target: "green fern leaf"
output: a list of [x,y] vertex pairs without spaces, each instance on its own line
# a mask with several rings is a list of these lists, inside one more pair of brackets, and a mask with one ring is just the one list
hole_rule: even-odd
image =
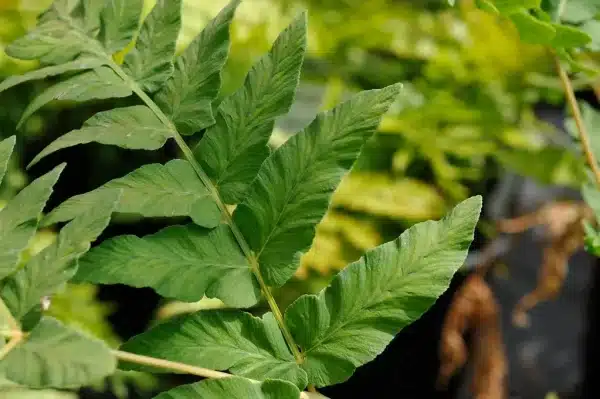
[[144,22],[134,48],[125,58],[123,68],[128,75],[137,82],[145,91],[153,92],[159,89],[162,85],[173,73],[173,65],[172,61],[175,51],[175,45],[181,26],[181,0],[159,0]]
[[[301,388],[307,385],[307,376],[297,363],[288,348],[272,314],[268,313],[259,318],[240,311],[202,311],[163,323],[133,338],[122,346],[122,350],[163,359],[219,370],[227,370],[236,375],[262,380],[271,378],[289,381]],[[139,365],[126,365],[138,371]]]
[[11,388],[1,389],[0,387],[0,394],[3,399],[76,399],[78,398],[75,394],[67,392],[56,391],[48,390],[32,390],[20,388]]
[[93,142],[110,145],[114,145],[128,149],[134,149],[155,150],[161,148],[172,135],[171,131],[164,125],[150,109],[144,106],[134,106],[123,108],[119,108],[99,113],[86,121],[81,129],[72,131],[60,137],[45,148],[28,164],[28,169],[45,157],[59,150],[81,144]]
[[108,0],[100,15],[101,20],[101,24],[99,37],[104,46],[109,53],[117,52],[127,46],[132,40],[134,35],[137,30],[141,16],[141,12],[143,5],[143,0]]
[[91,40],[85,40],[85,32],[83,36],[78,32],[83,30],[84,20],[75,15],[76,7],[79,2],[57,0],[39,17],[37,27],[12,43],[6,49],[6,53],[12,57],[27,60],[39,59],[44,64],[61,64],[72,60],[83,53],[95,53],[102,50],[100,44]]
[[27,264],[6,280],[3,283],[0,295],[15,317],[20,319],[39,303],[42,297],[53,293],[69,280],[76,273],[78,258],[88,251],[91,243],[97,238],[108,224],[120,195],[118,190],[106,191],[99,202],[62,228],[55,242],[30,259]]
[[62,164],[26,187],[13,198],[7,204],[0,212],[0,280],[12,273],[18,265],[21,254],[24,251],[37,230],[38,220],[43,209],[52,192],[52,188],[58,179],[65,165]]
[[48,317],[44,317],[28,336],[0,361],[0,372],[10,380],[34,388],[75,388],[92,383],[114,372],[116,368],[116,361],[109,349],[103,342],[93,338],[85,336],[75,330],[65,326],[55,319]]
[[94,69],[103,65],[105,61],[97,58],[83,57],[82,58],[59,65],[47,67],[32,71],[22,75],[11,76],[0,83],[0,92],[4,91],[10,88],[25,82],[33,80],[40,80],[48,77],[60,75],[67,72],[78,71],[89,69]]
[[[220,219],[220,211],[207,190],[197,177],[192,167],[186,160],[172,160],[164,165],[158,164],[145,165],[125,176],[111,181],[93,191],[80,195],[71,198],[50,212],[42,222],[44,226],[71,220],[99,202],[104,196],[106,191],[117,189],[122,190],[122,196],[115,211],[122,213],[136,213],[146,217],[166,217],[189,216],[198,224],[205,227],[215,227]],[[193,206],[200,202],[202,214],[196,214],[199,212]]]
[[313,240],[316,226],[324,215],[329,205],[330,197],[342,178],[346,174],[357,157],[365,141],[375,132],[383,115],[399,93],[399,86],[395,85],[381,90],[374,90],[361,93],[329,112],[321,114],[302,132],[291,138],[264,162],[245,199],[237,208],[234,214],[234,220],[258,258],[261,272],[267,284],[273,286],[280,286],[292,276],[296,269],[301,252],[307,250]]
[[389,343],[400,330],[420,317],[448,287],[452,276],[464,262],[471,242],[481,209],[481,197],[473,197],[461,203],[441,221],[420,223],[410,228],[397,239],[376,248],[338,274],[327,288],[317,295],[304,295],[294,302],[285,312],[285,320],[304,356],[303,367],[309,376],[309,382],[318,386],[325,386],[341,382],[349,378],[357,367],[374,359]]
[[227,58],[229,46],[229,27],[236,9],[239,4],[239,0],[234,0],[217,15],[200,34],[175,61],[175,69],[173,75],[162,89],[155,95],[155,101],[176,126],[180,134],[189,135],[215,123],[212,111],[212,103],[218,95],[221,83],[220,71],[223,67]]
[[288,382],[276,380],[269,380],[262,382],[255,382],[239,377],[228,377],[228,378],[208,380],[193,384],[183,385],[161,394],[155,397],[155,399],[195,399],[199,398],[206,399],[238,398],[251,399],[298,399],[300,396],[300,392],[297,387]]
[[6,173],[8,166],[9,161],[15,145],[16,143],[16,136],[12,136],[5,139],[0,142],[0,183],[1,183]]
[[22,116],[17,128],[20,128],[27,119],[35,112],[47,104],[54,100],[63,100],[81,102],[97,99],[128,97],[132,94],[131,90],[125,83],[114,71],[107,67],[102,66],[93,70],[82,73],[50,87],[38,95],[27,107]]
[[257,173],[260,166],[269,153],[267,143],[272,132],[275,118],[289,111],[294,97],[306,48],[306,14],[302,14],[279,36],[270,52],[257,62],[247,76],[244,85],[220,104],[217,114],[216,124],[207,130],[195,151],[196,157],[213,180],[225,202],[232,204],[238,203]]
[[80,268],[75,280],[106,284],[125,284],[136,287],[151,287],[163,296],[188,302],[199,301],[205,294],[209,297],[217,297],[230,306],[245,307],[254,305],[260,297],[260,290],[252,274],[250,265],[241,251],[228,226],[223,224],[214,229],[209,230],[192,225],[184,226],[171,226],[155,234],[140,238],[131,235],[121,236],[105,241],[100,245],[92,249],[80,262]]
[[102,11],[106,4],[106,0],[82,0],[81,3],[84,24],[84,28],[89,35],[93,37],[97,36],[100,30],[101,20],[101,15]]

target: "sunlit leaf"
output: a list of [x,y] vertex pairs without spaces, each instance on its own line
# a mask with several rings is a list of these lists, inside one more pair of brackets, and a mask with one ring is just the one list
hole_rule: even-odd
[[306,45],[306,15],[302,14],[285,30],[280,35],[270,52],[258,61],[249,73],[243,86],[221,103],[217,112],[216,123],[204,135],[195,151],[195,155],[217,186],[225,202],[233,204],[240,201],[264,160],[269,154],[267,143],[273,129],[275,118],[289,111],[296,91]]
[[85,123],[81,129],[74,130],[60,137],[45,148],[32,160],[28,167],[32,166],[47,156],[62,149],[93,142],[109,145],[113,145],[128,149],[134,149],[155,150],[161,148],[173,134],[156,116],[150,109],[144,106],[133,106],[124,108],[118,108],[96,114]]
[[338,274],[327,288],[317,295],[304,295],[294,302],[285,312],[285,320],[301,350],[304,357],[303,367],[308,374],[309,382],[321,386],[339,383],[349,378],[357,367],[370,361],[383,350],[400,330],[420,317],[448,287],[452,277],[465,260],[481,210],[481,197],[473,197],[460,204],[441,221],[420,223],[407,230],[397,239],[376,248]]
[[173,75],[155,97],[155,101],[160,107],[171,119],[181,134],[190,135],[202,129],[215,123],[212,108],[212,103],[218,95],[221,83],[220,71],[223,67],[227,58],[229,46],[229,27],[240,0],[234,0],[217,15],[192,42],[183,53],[175,60],[175,69]]
[[13,272],[19,263],[21,254],[26,248],[36,232],[39,218],[42,211],[52,192],[53,187],[65,166],[62,164],[43,176],[37,179],[16,195],[5,207],[0,210],[0,280]]
[[217,297],[230,306],[245,307],[254,305],[260,297],[260,290],[251,270],[251,266],[241,251],[228,226],[223,224],[211,231],[194,225],[182,226],[171,226],[156,233],[142,238],[130,235],[116,237],[105,241],[100,246],[93,248],[81,261],[76,280],[105,284],[125,284],[136,287],[151,287],[163,296],[190,302],[201,300],[205,293],[209,297]]
[[53,318],[45,317],[40,322],[21,343],[0,360],[0,372],[14,382],[34,388],[75,388],[89,384],[114,372],[116,367],[116,361],[109,349],[103,342],[83,335],[75,330],[68,328]]
[[39,304],[42,297],[51,294],[65,284],[75,273],[77,269],[77,260],[86,252],[108,224],[120,194],[119,190],[106,191],[99,202],[62,228],[56,240],[50,245],[30,259],[27,264],[3,282],[0,295],[15,317],[19,319],[23,317],[35,306]]
[[123,67],[130,77],[137,81],[144,90],[152,92],[160,88],[173,72],[173,64],[172,60],[175,52],[175,45],[181,26],[181,0],[159,0],[143,23],[140,33],[137,38],[135,47],[125,58]]
[[132,94],[131,90],[116,73],[107,67],[102,66],[91,71],[82,73],[62,82],[55,84],[39,94],[28,106],[24,112],[19,123],[18,128],[34,113],[45,105],[54,100],[61,100],[81,102],[98,99],[126,97]]
[[237,398],[252,399],[298,399],[300,395],[299,389],[292,384],[287,382],[275,380],[269,380],[262,382],[255,382],[239,377],[229,377],[229,378],[206,380],[198,383],[181,386],[156,396],[155,399],[194,399],[198,398],[207,399]]
[[[240,311],[202,311],[163,323],[133,338],[122,346],[122,350],[217,370],[229,370],[233,374],[255,379],[275,378],[290,381],[302,389],[307,383],[306,374],[296,362],[288,348],[272,314],[268,313],[259,318]],[[139,366],[129,365],[138,370]]]
[[[90,192],[72,197],[50,212],[42,222],[45,226],[59,222],[71,220],[96,204],[105,195],[106,191],[122,190],[122,196],[115,211],[122,213],[135,213],[147,217],[162,217],[191,216],[196,223],[208,227],[214,227],[220,219],[220,211],[210,196],[209,192],[199,180],[192,167],[187,161],[175,159],[164,164],[150,164],[142,166],[124,177],[112,180],[100,187]],[[193,206],[198,202],[203,207],[199,210]]]
[[261,271],[268,285],[280,286],[292,276],[298,266],[302,251],[306,251],[314,238],[316,224],[322,219],[329,205],[331,195],[343,176],[347,173],[358,155],[364,143],[376,130],[383,115],[399,93],[400,87],[396,85],[383,89],[360,93],[331,111],[320,114],[304,131],[297,134],[280,147],[264,162],[245,199],[235,210],[234,219],[258,259]]

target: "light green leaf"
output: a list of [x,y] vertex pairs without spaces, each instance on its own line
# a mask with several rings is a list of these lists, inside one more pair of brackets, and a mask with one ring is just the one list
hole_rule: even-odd
[[[586,102],[580,102],[579,106],[581,110],[584,125],[588,132],[590,137],[592,151],[596,158],[596,159],[600,159],[600,112],[595,109]],[[579,131],[573,118],[568,118],[565,123],[565,128],[573,138],[579,139]]]
[[184,52],[176,59],[175,68],[173,75],[156,95],[155,100],[158,105],[170,118],[181,134],[190,135],[216,122],[212,112],[212,103],[218,95],[221,83],[220,72],[224,65],[227,58],[229,47],[229,27],[240,0],[234,0],[219,13],[190,44]]
[[254,305],[260,297],[260,290],[252,274],[249,262],[244,256],[228,226],[224,224],[211,230],[192,225],[182,226],[171,226],[156,233],[142,238],[131,235],[120,236],[105,241],[82,258],[76,280],[104,284],[124,284],[136,287],[150,287],[163,296],[188,302],[199,301],[204,295],[219,298],[228,305],[238,307],[248,307]]
[[30,259],[26,265],[5,281],[0,292],[0,295],[15,317],[21,319],[30,310],[37,305],[42,297],[53,293],[69,280],[75,273],[77,269],[77,260],[89,250],[91,242],[95,241],[109,223],[112,214],[120,195],[119,190],[106,191],[98,203],[62,228],[56,240],[49,246]]
[[0,396],[4,399],[75,399],[79,398],[74,394],[69,392],[54,391],[48,390],[31,390],[23,388],[8,388],[4,389],[0,389]]
[[561,15],[561,20],[576,24],[583,23],[594,19],[600,11],[600,0],[569,0],[564,2],[564,9]]
[[[38,25],[24,36],[11,43],[6,50],[7,54],[15,58],[31,60],[38,59],[44,64],[61,64],[72,60],[82,53],[98,53],[103,50],[98,42],[87,36],[86,27],[86,21],[79,8],[79,1],[71,0],[55,0],[49,8],[41,14],[38,20]],[[103,1],[95,1],[100,4]]]
[[55,319],[48,317],[44,317],[25,339],[4,357],[0,362],[0,371],[10,380],[34,388],[74,388],[90,384],[114,372],[116,368],[116,361],[109,349],[102,341],[89,337],[63,325]]
[[534,44],[551,45],[557,31],[551,23],[542,21],[533,16],[526,11],[522,10],[522,11],[510,15],[511,19],[517,28],[522,40]]
[[87,33],[94,37],[99,33],[101,22],[101,15],[102,11],[105,6],[106,2],[105,0],[82,0],[81,5],[83,9],[83,24],[85,29]]
[[398,95],[400,86],[395,84],[384,89],[361,92],[331,111],[320,114],[305,130],[292,137],[264,162],[245,199],[237,208],[233,217],[258,259],[261,272],[269,286],[280,286],[292,276],[296,269],[301,252],[307,250],[315,236],[315,227],[323,217],[329,205],[331,195],[344,175],[348,172],[365,142],[376,130],[383,115]]
[[67,72],[89,69],[93,69],[105,64],[105,61],[97,58],[85,57],[77,60],[71,61],[61,65],[51,66],[32,71],[24,74],[11,76],[0,83],[0,92],[4,91],[15,86],[28,81],[44,79],[51,76],[60,75]]
[[492,0],[490,1],[493,5],[501,14],[508,15],[526,10],[533,9],[541,7],[541,0]]
[[[497,150],[496,155],[497,159],[507,168],[523,176],[530,177],[543,184],[550,184],[568,186],[575,188],[579,187],[584,176],[584,166],[582,158],[568,149],[557,147],[548,146],[537,150],[529,150],[512,148],[505,150]],[[537,162],[530,162],[533,158]]]
[[557,24],[553,24],[556,31],[556,33],[552,41],[552,46],[556,47],[565,48],[573,48],[582,47],[586,45],[592,41],[592,38],[586,33],[580,29],[564,25]]
[[461,203],[441,221],[430,221],[418,224],[405,231],[399,238],[371,250],[358,261],[350,265],[337,275],[329,286],[317,295],[304,295],[293,303],[285,312],[285,321],[305,357],[302,365],[309,377],[309,383],[324,386],[341,382],[349,378],[357,367],[374,359],[389,343],[400,330],[420,317],[448,287],[452,276],[464,262],[471,242],[481,209],[481,197],[473,197]]
[[[118,204],[116,211],[122,213],[136,213],[146,217],[160,217],[197,216],[194,221],[198,224],[207,227],[215,227],[214,218],[220,219],[220,211],[206,200],[210,198],[210,194],[197,177],[191,165],[187,161],[176,159],[164,164],[151,164],[145,165],[121,178],[112,180],[93,191],[70,198],[48,214],[42,222],[44,226],[72,219],[96,204],[106,191],[117,189],[123,190],[123,194]],[[204,204],[203,214],[192,207],[198,202]],[[207,219],[203,224],[202,216]]]
[[475,3],[478,8],[484,11],[489,12],[495,14],[499,14],[500,12],[496,7],[493,2],[494,1],[488,0],[475,0]]
[[21,254],[26,248],[37,230],[38,220],[41,213],[52,192],[52,188],[58,179],[65,165],[62,164],[43,176],[37,179],[17,194],[0,212],[0,280],[12,273],[18,265]]
[[585,249],[588,253],[600,258],[600,232],[595,228],[588,221],[584,221],[583,225],[585,233],[584,244]]
[[582,186],[582,194],[585,201],[592,209],[598,220],[600,220],[600,192],[595,186],[595,184],[588,183]]
[[101,27],[99,37],[108,52],[113,53],[122,49],[128,45],[132,40],[138,28],[139,23],[144,0],[108,0],[104,8],[101,13]]
[[187,385],[183,385],[161,394],[155,397],[155,399],[221,399],[225,398],[238,399],[298,399],[300,396],[300,392],[297,387],[288,382],[276,380],[268,380],[260,383],[252,381],[239,377],[229,377],[220,379],[210,379],[200,382]]
[[47,156],[62,149],[82,144],[93,142],[109,145],[113,145],[128,149],[156,150],[162,147],[173,134],[148,107],[139,105],[123,108],[118,108],[96,114],[84,123],[82,129],[74,130],[60,137],[45,148],[30,162],[28,169]]
[[83,102],[95,99],[117,98],[126,97],[132,94],[131,90],[116,73],[107,67],[102,66],[93,70],[79,74],[69,79],[54,85],[45,90],[36,97],[28,106],[24,112],[18,125],[18,128],[35,112],[53,100],[57,100]]
[[0,184],[1,184],[8,167],[8,164],[16,142],[16,136],[12,136],[5,139],[0,142]]
[[[128,341],[122,346],[121,350],[217,370],[227,370],[236,375],[261,380],[273,378],[289,381],[303,389],[307,383],[307,376],[297,363],[288,348],[273,315],[269,312],[261,318],[255,317],[248,313],[237,311],[202,311],[160,324]],[[126,365],[140,371],[139,365]]]
[[144,22],[134,48],[125,58],[123,68],[145,91],[152,92],[158,90],[162,85],[173,73],[173,64],[172,60],[174,55],[176,42],[181,26],[181,0],[159,0]]
[[587,22],[581,26],[581,30],[588,34],[592,38],[592,42],[588,43],[588,48],[594,51],[600,51],[600,21],[592,20]]
[[281,33],[270,52],[257,62],[247,76],[243,87],[225,99],[219,106],[215,125],[207,130],[195,151],[196,157],[219,188],[219,192],[226,203],[235,204],[242,200],[244,194],[257,173],[263,161],[269,154],[267,143],[272,132],[275,118],[288,112],[294,99],[306,46],[306,14],[302,13],[287,29]]

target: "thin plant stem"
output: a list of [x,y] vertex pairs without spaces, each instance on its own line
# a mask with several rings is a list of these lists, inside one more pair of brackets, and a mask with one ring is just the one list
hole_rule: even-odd
[[24,336],[23,334],[19,332],[19,333],[13,335],[9,340],[0,350],[0,360],[1,360],[12,350],[20,343]]
[[1,297],[0,299],[0,317],[2,317],[6,319],[9,326],[11,330],[15,331],[19,331],[21,330],[20,326],[18,322],[14,317],[2,299]]
[[570,79],[561,64],[559,59],[555,54],[554,58],[557,71],[562,83],[569,106],[572,112],[575,123],[576,124],[583,150],[585,156],[588,164],[592,171],[598,187],[600,187],[600,169],[592,149],[590,137],[584,122]]
[[129,86],[136,95],[148,106],[164,125],[168,127],[171,132],[172,137],[182,152],[184,157],[190,164],[199,178],[208,190],[218,206],[225,221],[229,225],[236,240],[242,251],[249,262],[253,273],[258,281],[261,291],[267,302],[275,318],[287,344],[297,363],[300,364],[305,360],[291,333],[285,324],[283,316],[269,287],[265,282],[260,270],[258,260],[237,226],[233,221],[231,215],[228,210],[216,187],[197,161],[192,151],[179,133],[176,128],[158,106],[141,88],[138,84],[129,77],[121,67],[112,60],[110,60],[109,65]]
[[[210,369],[203,368],[182,363],[146,356],[131,353],[117,350],[111,350],[112,353],[117,359],[142,365],[160,368],[173,371],[197,376],[207,378],[223,378],[232,377],[231,374],[226,373]],[[313,392],[302,392],[300,396],[303,399],[324,399],[326,396]],[[258,383],[259,381],[248,379],[253,382]]]

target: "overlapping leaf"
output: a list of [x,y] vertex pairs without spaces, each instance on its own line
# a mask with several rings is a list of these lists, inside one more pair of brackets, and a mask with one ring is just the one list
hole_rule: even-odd
[[308,375],[309,383],[324,386],[342,382],[352,375],[356,367],[370,361],[385,348],[399,330],[419,318],[447,288],[453,275],[465,260],[481,208],[481,197],[473,197],[460,204],[441,221],[420,223],[410,228],[397,239],[370,251],[358,261],[350,265],[336,276],[330,286],[317,295],[305,295],[293,303],[285,312],[285,320],[305,358],[302,365]]
[[[37,230],[38,220],[43,209],[52,192],[53,187],[64,168],[64,163],[33,182],[17,194],[0,212],[0,280],[13,272],[17,266],[22,253]],[[10,143],[10,139],[2,141],[2,145],[6,142]]]
[[70,101],[83,102],[95,99],[117,98],[126,97],[132,94],[131,90],[119,76],[108,67],[102,66],[93,70],[82,73],[62,82],[56,84],[50,87],[38,95],[28,106],[24,112],[18,126],[20,126],[35,112],[47,104],[54,100],[66,100]]
[[114,372],[116,367],[116,361],[109,349],[103,342],[83,335],[76,331],[63,325],[54,318],[44,317],[40,322],[21,343],[0,360],[0,372],[10,380],[34,388],[75,388],[92,383]]
[[[260,318],[238,311],[202,311],[163,323],[135,337],[123,345],[122,350],[217,370],[229,370],[234,374],[250,378],[263,380],[269,378],[274,378],[289,381],[303,389],[307,383],[306,374],[295,361],[285,342],[273,315],[269,312]],[[136,370],[140,367],[132,365]]]
[[131,235],[121,236],[107,240],[93,249],[81,260],[77,280],[107,284],[125,284],[137,287],[151,287],[163,296],[190,302],[200,300],[205,293],[210,297],[217,297],[230,306],[243,307],[254,305],[260,297],[260,290],[252,274],[248,261],[244,256],[227,225],[223,225],[211,230],[192,225],[186,226],[171,226],[155,234],[141,238]]
[[229,46],[229,27],[240,0],[234,0],[223,9],[204,29],[175,61],[175,69],[173,75],[155,97],[155,101],[176,126],[180,134],[190,135],[208,126],[212,125],[215,121],[212,111],[212,103],[218,94],[221,82],[220,71],[223,67],[227,58]]
[[194,399],[198,398],[207,399],[237,398],[252,399],[298,399],[300,396],[300,391],[292,384],[284,381],[272,380],[268,380],[260,383],[251,381],[240,377],[227,377],[229,378],[207,380],[197,383],[181,386],[156,396],[156,399]]
[[329,112],[321,114],[302,132],[291,138],[264,162],[257,177],[253,182],[243,203],[238,206],[234,214],[234,220],[258,258],[261,272],[269,285],[280,286],[291,277],[297,268],[300,253],[309,247],[315,234],[315,227],[322,218],[328,208],[331,195],[358,155],[365,141],[375,132],[381,118],[398,94],[399,86],[395,85],[384,89],[362,92]]
[[113,53],[122,49],[132,40],[134,35],[137,30],[141,15],[141,11],[143,6],[143,0],[108,0],[100,15],[101,19],[101,26],[99,38],[109,53]]
[[28,81],[44,79],[48,77],[60,75],[69,72],[96,68],[104,64],[106,60],[90,57],[82,57],[82,58],[59,65],[54,66],[50,66],[29,72],[22,75],[15,75],[9,77],[0,83],[0,92],[1,92],[15,86]]
[[155,150],[161,148],[172,135],[172,133],[147,106],[133,106],[124,108],[119,108],[99,113],[86,121],[81,129],[74,130],[60,137],[45,148],[31,161],[29,168],[45,157],[59,150],[81,144],[93,142],[110,145],[115,145],[123,148],[134,149]]
[[95,205],[66,225],[60,232],[55,242],[30,259],[27,264],[3,282],[0,295],[15,317],[19,319],[26,315],[28,311],[38,304],[42,297],[51,294],[69,280],[76,272],[78,258],[89,250],[91,242],[95,241],[107,225],[120,195],[119,190],[105,191],[103,195]]
[[43,14],[37,27],[22,37],[13,42],[6,48],[6,52],[9,56],[20,59],[29,60],[39,59],[43,64],[61,64],[72,60],[84,52],[91,50],[99,50],[100,46],[90,42],[83,41],[79,35],[72,27],[78,23],[71,18],[69,14],[62,12],[57,12],[56,1],[50,10]]
[[[44,226],[70,220],[94,206],[104,197],[106,191],[117,189],[122,190],[122,196],[115,211],[123,213],[136,213],[146,217],[161,217],[190,216],[197,224],[207,227],[214,227],[219,222],[220,212],[204,185],[198,179],[192,167],[186,160],[172,160],[164,165],[158,164],[151,164],[145,165],[125,176],[111,181],[90,192],[72,197],[48,214],[42,222]],[[195,208],[196,203],[201,206]]]
[[247,76],[244,85],[220,104],[216,117],[216,124],[207,130],[195,151],[196,157],[219,188],[220,193],[225,202],[233,204],[239,202],[253,179],[256,175],[260,166],[269,153],[267,143],[273,129],[275,118],[289,111],[298,82],[306,45],[306,15],[302,14],[279,36],[270,52],[257,62]]
[[172,61],[175,51],[176,40],[181,27],[181,0],[159,0],[144,22],[136,41],[135,47],[125,58],[123,66],[125,72],[141,86],[144,90],[152,92],[160,88],[163,83],[173,74],[173,65]]

